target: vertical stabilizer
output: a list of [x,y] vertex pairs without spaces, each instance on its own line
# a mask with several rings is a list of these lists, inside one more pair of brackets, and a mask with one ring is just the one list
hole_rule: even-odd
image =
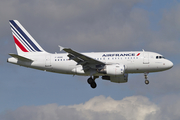
[[26,30],[17,20],[9,20],[10,25],[12,32],[13,36],[17,51],[18,55],[23,55],[29,53],[46,52],[43,49],[35,40]]

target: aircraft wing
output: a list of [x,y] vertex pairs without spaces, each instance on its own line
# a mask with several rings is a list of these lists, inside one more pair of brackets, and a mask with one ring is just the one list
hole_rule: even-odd
[[59,45],[60,49],[60,50],[64,50],[65,52],[69,53],[68,56],[70,59],[71,60],[73,60],[77,62],[77,64],[83,65],[87,65],[87,63],[89,67],[90,63],[92,65],[104,65],[106,64],[100,61],[96,60],[95,59],[80,53],[73,50],[69,48],[64,48],[60,46]]

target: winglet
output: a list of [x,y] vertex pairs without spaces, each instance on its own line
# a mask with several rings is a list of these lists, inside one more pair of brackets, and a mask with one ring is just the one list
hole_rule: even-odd
[[65,48],[59,45],[60,51],[61,51]]

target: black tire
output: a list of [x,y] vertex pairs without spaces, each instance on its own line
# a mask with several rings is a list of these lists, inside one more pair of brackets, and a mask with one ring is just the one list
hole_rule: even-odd
[[89,78],[88,78],[87,82],[90,84],[94,82],[94,81],[91,77]]
[[148,85],[149,84],[149,80],[145,80],[145,84]]
[[90,85],[93,89],[97,87],[97,84],[94,82],[93,81]]

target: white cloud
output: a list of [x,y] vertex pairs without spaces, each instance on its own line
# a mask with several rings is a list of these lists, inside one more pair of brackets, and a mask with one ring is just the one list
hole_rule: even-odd
[[147,97],[141,96],[135,96],[127,97],[121,100],[115,100],[110,97],[105,98],[104,96],[99,96],[95,97],[84,103],[76,105],[63,106],[59,106],[56,104],[50,104],[39,106],[24,106],[17,109],[13,111],[7,111],[0,115],[0,119],[5,120],[59,120],[85,120],[83,119],[90,120],[124,120],[158,120],[170,120],[168,119],[179,120],[180,118],[179,112],[180,104],[179,99],[180,99],[179,95],[168,95],[159,99],[159,104],[156,104],[150,101]]
[[145,118],[149,115],[154,115],[159,109],[156,105],[148,100],[148,98],[141,96],[137,96],[127,97],[121,100],[115,100],[110,97],[105,98],[104,96],[97,96],[84,103],[76,105],[64,106],[59,106],[56,104],[51,104],[40,106],[24,106],[17,109],[13,111],[9,111],[4,114],[0,118],[3,118],[3,120],[30,120],[34,119],[39,120],[51,120],[49,119],[57,120],[62,119],[60,120],[66,119],[67,120],[72,119],[85,120],[83,119],[90,120],[97,120],[95,119],[104,120],[134,120],[145,120]]
[[157,114],[152,115],[148,115],[145,120],[156,120],[154,119],[159,120],[179,120],[180,118],[179,109],[180,111],[179,107],[180,109],[180,101],[179,103],[180,99],[179,94],[175,94],[173,95],[166,95],[163,97],[159,98],[159,100],[156,100],[160,103],[158,105],[160,109],[158,109],[160,110],[155,113]]

